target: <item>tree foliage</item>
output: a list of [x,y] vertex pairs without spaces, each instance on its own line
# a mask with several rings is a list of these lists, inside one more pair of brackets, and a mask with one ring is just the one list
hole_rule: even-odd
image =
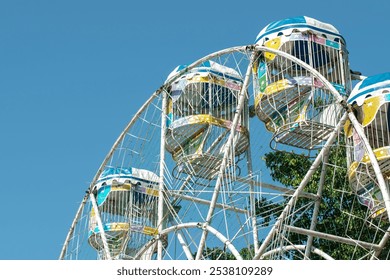
[[[210,260],[234,260],[236,259],[232,253],[224,249],[222,249],[218,247],[213,247],[215,248],[205,248],[204,253],[203,251],[203,256],[205,256],[205,259]],[[250,248],[242,248],[239,252],[241,256],[244,260],[249,260],[253,258],[253,254],[254,250],[252,245]]]
[[[367,208],[358,203],[357,197],[350,188],[347,176],[347,167],[345,146],[339,145],[331,148],[327,165],[326,173],[319,211],[315,230],[321,232],[330,234],[378,244],[383,235],[378,230],[384,231],[390,226],[387,222],[380,220],[367,220]],[[279,151],[273,151],[265,155],[264,160],[273,180],[292,188],[297,187],[301,182],[312,164],[312,159],[301,155]],[[335,259],[362,259],[369,258],[368,250],[360,247],[318,238],[314,238],[313,246],[323,251]],[[255,205],[257,218],[262,221],[262,226],[267,227],[279,217],[281,210],[288,201],[287,197],[277,207],[274,202],[265,197],[257,200]],[[294,221],[293,226],[309,230],[313,216],[314,201],[307,198],[299,198],[294,206],[296,210],[290,220]],[[235,259],[231,253],[219,248],[205,248],[204,255],[209,260],[230,260]],[[321,175],[321,168],[318,168],[305,188],[305,192],[316,194],[318,189]],[[288,239],[291,244],[307,245],[307,236],[294,233],[289,233]],[[251,259],[253,255],[253,246],[249,248],[244,248],[239,252],[244,259]],[[390,259],[390,246],[389,242],[378,257],[380,259]],[[303,259],[302,253],[291,251],[287,257],[291,259]],[[311,254],[310,259],[319,259],[319,255]],[[309,204],[312,207],[304,207]],[[377,226],[369,226],[373,224]]]
[[[370,221],[366,219],[367,208],[357,202],[357,198],[350,188],[346,172],[347,168],[345,147],[341,145],[334,147],[330,150],[319,213],[317,220],[318,222],[316,228],[317,231],[364,241],[378,243],[383,234],[378,234],[377,227],[370,227],[369,224],[374,223],[384,231],[388,226],[384,221]],[[299,185],[312,164],[311,160],[305,156],[278,151],[274,151],[265,155],[266,166],[270,169],[270,173],[272,178],[286,186],[295,187]],[[315,238],[313,241],[313,246],[324,251],[332,257],[336,259],[358,259],[367,257],[367,250],[357,246],[353,246],[328,240]],[[310,226],[313,215],[313,207],[303,207],[314,202],[307,198],[299,198],[294,209],[302,209],[295,212],[291,220],[294,221],[294,226],[310,230]],[[318,168],[312,177],[305,189],[306,192],[317,193],[321,174],[321,168]],[[292,244],[300,244],[305,245],[308,237],[294,233],[290,233],[289,240]],[[388,259],[389,249],[388,245],[378,258]],[[292,252],[290,258],[302,258],[302,256]],[[264,209],[259,209],[260,216]],[[311,258],[318,257],[312,254]],[[341,190],[351,190],[346,192]]]

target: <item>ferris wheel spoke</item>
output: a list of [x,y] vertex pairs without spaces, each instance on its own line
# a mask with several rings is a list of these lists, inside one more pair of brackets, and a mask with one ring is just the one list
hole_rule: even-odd
[[[231,127],[230,134],[226,144],[224,148],[224,153],[222,161],[218,175],[218,177],[211,201],[209,211],[206,218],[205,225],[206,227],[210,223],[212,218],[217,201],[219,193],[222,183],[223,176],[228,162],[228,158],[231,157],[230,152],[231,148],[236,131],[238,123],[240,118],[241,112],[245,103],[246,93],[248,87],[249,81],[251,75],[252,63],[250,63],[247,69],[244,82],[238,97],[239,99],[238,103]],[[204,230],[199,246],[198,251],[196,257],[197,261],[201,257],[205,244],[205,239],[206,241],[208,231]]]
[[[324,157],[322,163],[322,167],[320,180],[318,188],[317,193],[316,195],[319,197],[323,196],[322,195],[326,173],[327,163],[328,163],[329,155],[328,153],[324,153]],[[318,215],[320,208],[321,204],[321,200],[317,200],[316,202],[315,200],[315,205],[313,211],[313,215],[310,226],[310,230],[315,230],[318,220]],[[309,259],[310,257],[311,249],[313,241],[313,236],[309,235],[307,240],[307,244],[305,250],[305,258]]]
[[336,137],[338,132],[341,128],[345,122],[347,118],[347,113],[345,113],[324,146],[324,147],[318,155],[307,173],[299,186],[283,210],[280,216],[270,232],[255,255],[254,259],[259,259],[265,251],[267,247],[277,230],[279,230],[280,225],[284,220],[293,206],[300,193],[305,187],[309,180],[324,158],[324,154],[327,153]]

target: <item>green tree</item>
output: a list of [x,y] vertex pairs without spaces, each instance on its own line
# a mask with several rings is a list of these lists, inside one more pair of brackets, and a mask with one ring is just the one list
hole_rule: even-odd
[[[377,227],[369,227],[370,222],[364,219],[367,208],[358,203],[356,195],[352,192],[342,192],[339,190],[346,190],[350,189],[346,174],[347,167],[345,146],[339,145],[331,148],[329,155],[328,166],[326,173],[320,208],[318,216],[316,230],[322,232],[340,236],[347,236],[354,239],[378,243],[383,234],[378,234]],[[275,180],[288,187],[295,187],[299,185],[312,164],[311,160],[305,156],[278,151],[274,151],[264,155],[265,162],[270,171],[271,177]],[[356,259],[365,258],[367,254],[367,250],[359,247],[322,239],[314,238],[313,242],[313,246],[324,251],[335,259]],[[308,208],[303,206],[311,204],[310,198],[299,198],[294,209],[302,209],[295,212],[292,221],[294,221],[293,225],[300,228],[309,229],[313,213],[313,207]],[[318,168],[305,188],[305,192],[317,193],[322,168]],[[288,238],[292,244],[306,244],[308,237],[291,232]],[[266,201],[256,201],[257,215],[261,216],[264,211],[264,207],[269,207]],[[378,257],[382,259],[388,259],[390,247],[388,243],[386,247]],[[388,226],[384,221],[371,221],[377,224],[382,230],[386,230]],[[300,259],[303,257],[295,252],[290,252],[290,258],[295,259]],[[268,220],[279,216],[280,212],[275,212]],[[312,254],[312,258],[318,257]]]
[[[218,247],[213,247],[215,248],[205,248],[204,253],[203,251],[203,256],[205,256],[205,259],[210,260],[234,260],[236,259],[233,254],[226,250],[226,248],[222,249]],[[252,245],[250,248],[242,248],[239,252],[243,259],[245,260],[249,260],[253,258],[253,254],[254,250]]]
[[[318,215],[316,230],[320,232],[341,236],[347,236],[354,239],[369,242],[379,243],[383,234],[378,234],[378,228],[384,231],[389,227],[388,223],[380,220],[370,221],[365,219],[367,208],[357,202],[357,196],[352,192],[341,192],[340,190],[350,190],[347,174],[346,151],[344,145],[337,145],[330,150],[320,208]],[[273,151],[265,155],[264,160],[272,178],[287,187],[293,188],[299,185],[312,164],[312,159],[301,155],[279,151]],[[314,238],[313,246],[325,252],[335,259],[364,259],[369,257],[366,249],[324,239]],[[256,201],[256,213],[263,226],[267,226],[278,218],[283,207],[288,201],[288,197],[283,201],[276,203],[264,197]],[[295,212],[292,219],[294,226],[309,230],[313,214],[313,207],[308,208],[303,206],[313,204],[313,201],[307,198],[299,198],[294,209],[302,209]],[[206,248],[204,252],[205,259],[216,260],[234,260],[234,256],[229,251],[217,248]],[[319,184],[322,168],[318,168],[305,188],[305,192],[316,194]],[[306,244],[307,236],[294,233],[290,233],[288,240],[293,244]],[[253,246],[249,248],[244,248],[239,252],[244,259],[252,259],[254,253]],[[390,259],[390,242],[386,246],[378,257],[380,259]],[[287,257],[291,259],[303,259],[302,254],[292,250]],[[311,259],[321,258],[317,255],[311,254]],[[372,221],[376,226],[369,226]]]

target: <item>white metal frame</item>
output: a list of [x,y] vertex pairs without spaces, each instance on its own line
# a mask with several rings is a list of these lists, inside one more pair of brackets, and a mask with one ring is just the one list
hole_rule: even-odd
[[[380,190],[381,190],[387,212],[390,213],[390,197],[382,174],[377,160],[360,125],[352,111],[343,98],[333,86],[321,75],[314,69],[307,64],[296,58],[283,52],[270,48],[252,45],[229,48],[213,53],[198,60],[190,65],[185,69],[172,76],[162,87],[155,91],[134,116],[119,136],[100,166],[92,181],[88,190],[89,195],[85,196],[77,212],[67,236],[60,255],[60,259],[63,259],[66,253],[66,249],[82,211],[89,197],[93,204],[92,191],[94,186],[98,178],[112,155],[129,130],[138,118],[154,99],[164,92],[166,87],[185,72],[195,67],[203,62],[222,55],[234,52],[247,52],[252,53],[252,57],[246,72],[243,86],[239,96],[239,104],[233,122],[227,145],[226,144],[223,160],[219,172],[217,181],[211,201],[209,203],[209,209],[206,220],[199,223],[193,223],[183,224],[168,228],[163,228],[164,172],[164,167],[165,141],[163,131],[161,136],[160,174],[158,215],[159,235],[167,234],[177,229],[198,227],[203,230],[202,236],[200,241],[195,259],[201,259],[207,236],[209,232],[213,234],[226,245],[237,259],[241,258],[239,253],[226,237],[225,237],[216,229],[210,226],[211,221],[215,208],[220,206],[217,201],[224,174],[224,170],[227,164],[229,155],[229,150],[232,144],[235,131],[244,102],[247,88],[250,80],[252,65],[255,54],[262,52],[269,52],[288,59],[307,69],[323,83],[331,92],[346,111],[319,154],[313,163],[309,171],[290,199],[290,200],[260,247],[256,249],[255,255],[254,259],[260,259],[268,254],[267,247],[274,235],[282,224],[287,214],[299,196],[304,195],[304,189],[310,178],[321,162],[326,162],[325,158],[329,149],[342,125],[348,117],[356,131],[363,141],[377,178]],[[161,127],[165,129],[166,97],[163,98],[162,118]],[[101,236],[105,248],[106,256],[109,260],[110,256],[108,250],[104,230],[101,229]],[[388,231],[382,239],[381,244],[374,254],[378,254],[378,250],[385,245],[389,238]],[[162,259],[162,243],[160,239],[158,241],[158,259]],[[309,237],[306,253],[307,258],[312,250]],[[257,234],[253,233],[254,243],[257,243]],[[318,198],[321,194],[320,188],[317,195],[311,195]],[[315,221],[311,226],[311,230],[315,230]],[[179,240],[183,245],[184,239],[179,236]],[[188,249],[183,248],[183,249],[189,257]],[[254,220],[253,224],[255,229],[256,225]],[[102,226],[100,220],[100,225],[98,220],[98,225]]]

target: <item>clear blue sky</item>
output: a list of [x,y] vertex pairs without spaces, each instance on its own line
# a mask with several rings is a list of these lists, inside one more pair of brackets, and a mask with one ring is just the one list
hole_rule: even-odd
[[389,2],[372,0],[363,5],[356,3],[349,6],[342,1],[251,1],[213,1],[207,0],[189,1],[71,0],[64,1],[48,0],[0,0],[0,154],[1,194],[0,259],[57,259],[76,210],[99,165],[117,137],[132,116],[154,90],[158,89],[175,65],[189,63],[219,49],[253,43],[258,32],[269,22],[289,17],[305,15],[333,24],[346,39],[350,55],[351,68],[368,75],[390,71]]

